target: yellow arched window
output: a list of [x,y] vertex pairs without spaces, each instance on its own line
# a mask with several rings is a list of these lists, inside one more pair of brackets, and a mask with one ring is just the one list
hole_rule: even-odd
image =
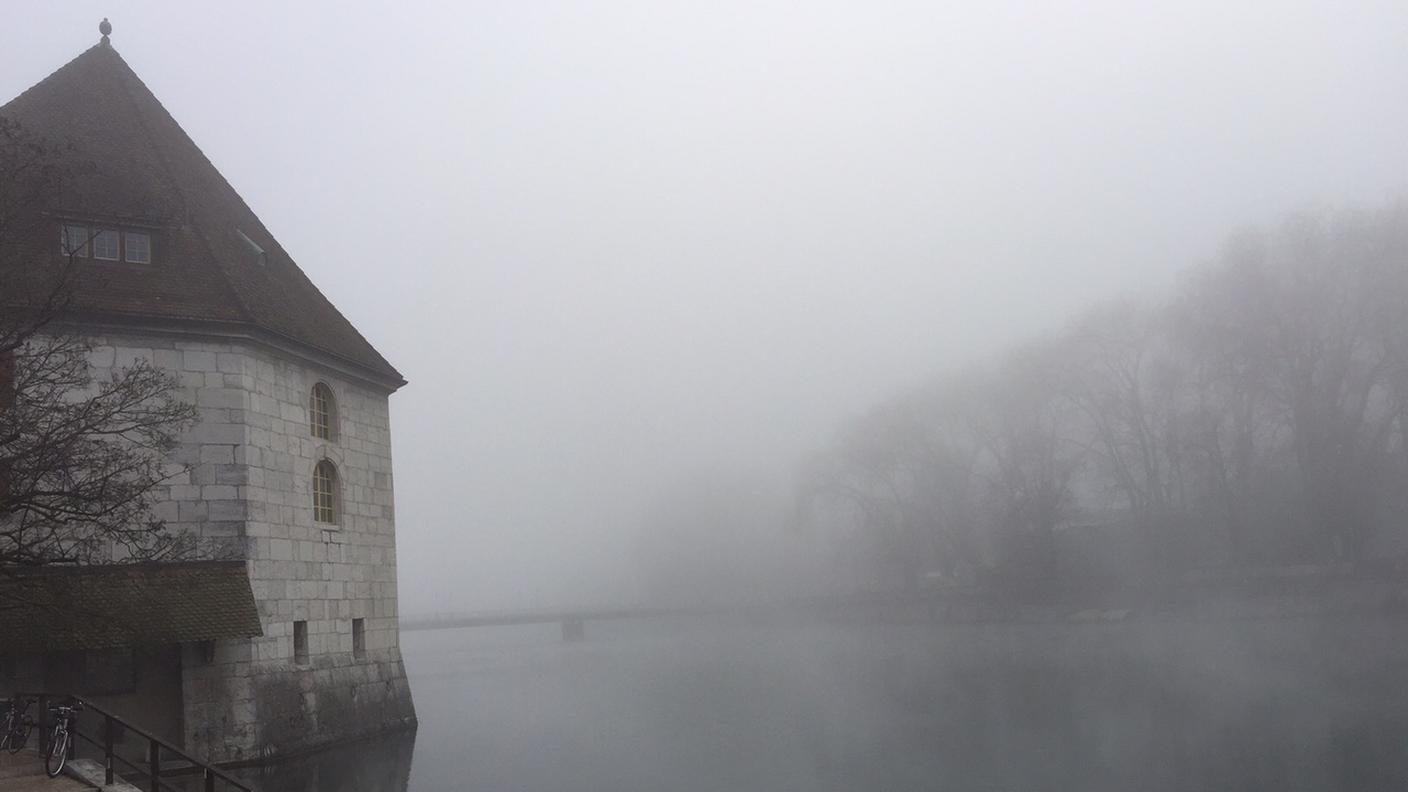
[[319,382],[314,385],[310,394],[310,430],[313,437],[328,440],[335,440],[336,414],[336,407],[334,398],[331,390],[326,384]]
[[312,493],[314,518],[317,523],[336,523],[338,516],[338,476],[336,468],[331,461],[325,459],[318,462],[314,467]]

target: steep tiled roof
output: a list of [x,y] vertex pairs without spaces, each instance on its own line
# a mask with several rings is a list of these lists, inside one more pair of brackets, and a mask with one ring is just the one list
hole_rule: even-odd
[[[149,265],[95,263],[79,268],[74,304],[93,315],[143,322],[182,321],[242,329],[323,352],[394,388],[405,382],[400,375],[308,279],[241,198],[114,49],[106,41],[91,48],[1,108],[0,116],[15,122],[26,133],[60,149],[69,173],[64,191],[46,209],[56,216],[154,226],[159,260]],[[250,242],[267,252],[262,263]]]
[[251,587],[243,561],[213,561],[74,567],[46,567],[24,570],[0,569],[0,654],[167,644],[262,635],[262,631]]

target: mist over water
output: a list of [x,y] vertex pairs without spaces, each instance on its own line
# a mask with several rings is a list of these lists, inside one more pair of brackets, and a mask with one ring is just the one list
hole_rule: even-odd
[[[618,622],[595,626],[585,643],[563,643],[555,625],[409,633],[404,646],[422,723],[409,744],[397,739],[331,758],[319,775],[302,766],[266,774],[264,790],[287,792],[321,789],[496,790],[853,790],[857,789],[1094,790],[1150,789],[1329,790],[1393,789],[1408,767],[1408,711],[1385,674],[1310,672],[1285,658],[1298,641],[1268,640],[1281,654],[1251,651],[1228,631],[1180,623],[1142,629],[1103,625],[1046,625],[1032,642],[1032,625],[841,624],[791,617],[757,622],[722,617],[701,621]],[[1313,639],[1316,649],[1373,634],[1347,627]],[[1376,638],[1402,644],[1392,625]],[[1236,629],[1267,632],[1267,625],[1244,624]],[[1059,636],[1071,628],[1082,632],[1074,642]]]

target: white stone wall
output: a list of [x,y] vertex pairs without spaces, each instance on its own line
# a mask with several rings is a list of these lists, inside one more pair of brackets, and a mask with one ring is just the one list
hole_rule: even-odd
[[[245,418],[249,443],[232,451],[245,457],[249,480],[244,488],[249,510],[246,532],[254,591],[270,633],[257,647],[256,659],[272,661],[292,659],[292,621],[308,620],[310,656],[352,651],[351,618],[366,618],[368,652],[396,647],[396,608],[394,522],[388,409],[386,397],[323,372],[257,352],[244,359],[254,384]],[[315,463],[330,459],[338,468],[340,513],[337,525],[314,522],[312,506],[312,474]],[[330,386],[336,398],[334,441],[312,438],[308,414],[308,394],[318,380]]]
[[[179,471],[161,493],[157,511],[172,527],[199,536],[203,554],[240,556],[246,560],[265,636],[251,641],[217,641],[212,662],[204,659],[198,647],[187,647],[184,661],[187,743],[220,759],[236,759],[348,738],[414,719],[398,645],[393,487],[387,395],[328,370],[251,344],[116,335],[96,338],[92,359],[99,376],[142,357],[179,374],[183,399],[200,407],[200,422],[187,433],[172,461]],[[339,471],[339,518],[334,525],[314,521],[312,505],[313,465],[327,458]],[[331,388],[336,402],[333,440],[313,438],[309,418],[309,391],[320,380]],[[294,621],[307,621],[308,659],[295,662]],[[365,619],[365,656],[353,657],[352,619]]]
[[233,345],[154,337],[109,335],[92,338],[91,360],[96,380],[108,378],[114,369],[129,366],[141,358],[178,375],[181,386],[179,398],[199,407],[200,420],[184,437],[171,459],[171,478],[157,493],[156,515],[176,531],[189,532],[201,539],[201,555],[242,557],[246,554],[245,525],[249,512],[247,485],[250,476],[240,449],[249,449],[249,433],[245,422],[254,378],[243,373],[250,350]]

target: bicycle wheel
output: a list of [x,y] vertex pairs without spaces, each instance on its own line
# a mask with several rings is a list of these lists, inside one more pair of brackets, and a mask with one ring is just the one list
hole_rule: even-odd
[[11,739],[8,749],[11,753],[16,753],[25,747],[29,735],[33,724],[26,722],[22,722],[10,731]]
[[12,712],[7,716],[3,725],[3,734],[0,738],[0,748],[6,748],[11,754],[16,753],[22,749],[27,741],[28,731],[28,726],[17,713]]
[[69,739],[69,733],[67,729],[56,726],[45,759],[45,770],[49,777],[57,777],[62,771],[68,757]]

